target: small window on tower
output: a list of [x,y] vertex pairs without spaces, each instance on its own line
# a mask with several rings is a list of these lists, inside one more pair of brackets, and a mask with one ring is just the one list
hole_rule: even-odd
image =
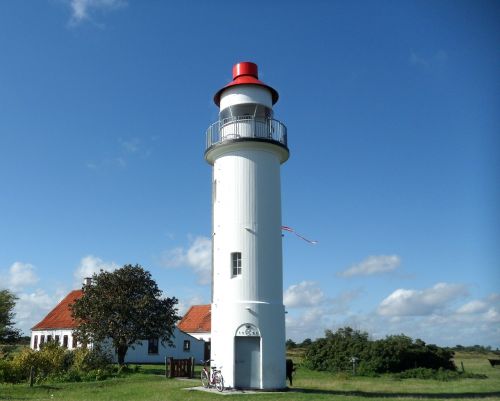
[[183,350],[187,352],[190,351],[190,340],[184,340],[183,345]]
[[241,256],[241,252],[234,252],[232,253],[231,254],[231,258],[232,276],[235,277],[241,275],[242,271]]

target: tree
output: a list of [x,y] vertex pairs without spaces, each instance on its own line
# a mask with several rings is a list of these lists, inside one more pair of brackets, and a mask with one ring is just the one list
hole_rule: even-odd
[[71,306],[73,316],[79,323],[75,335],[80,342],[98,345],[106,340],[111,342],[117,354],[119,364],[123,365],[128,348],[141,341],[152,338],[159,338],[162,344],[172,345],[171,337],[178,318],[176,306],[178,302],[176,298],[161,297],[162,293],[148,271],[144,270],[140,265],[133,266],[129,264],[112,272],[102,271],[98,274],[93,275],[91,284],[83,286],[84,295]]
[[13,320],[15,315],[13,311],[17,298],[13,293],[6,289],[0,291],[0,343],[13,343],[18,339],[20,335],[20,330],[13,328],[14,324]]

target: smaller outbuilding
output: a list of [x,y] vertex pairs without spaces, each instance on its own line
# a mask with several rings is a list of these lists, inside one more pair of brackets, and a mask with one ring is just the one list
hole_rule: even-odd
[[182,331],[200,340],[204,341],[204,360],[210,359],[211,329],[211,305],[192,305],[178,324],[178,328]]

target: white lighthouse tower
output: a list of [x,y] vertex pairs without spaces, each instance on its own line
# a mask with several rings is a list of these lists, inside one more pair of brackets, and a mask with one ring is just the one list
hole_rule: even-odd
[[283,302],[280,167],[289,157],[285,125],[273,118],[273,105],[278,101],[278,92],[258,79],[258,69],[256,63],[242,62],[233,66],[233,81],[217,92],[213,101],[220,107],[219,120],[207,129],[207,146],[204,157],[213,167],[212,193],[213,217],[212,317],[211,358],[217,367],[221,367],[226,387],[265,389],[281,389],[285,387],[285,312]]

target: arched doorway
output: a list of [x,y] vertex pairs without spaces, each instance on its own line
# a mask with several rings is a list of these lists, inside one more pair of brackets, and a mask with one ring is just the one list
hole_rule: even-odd
[[235,378],[234,382],[236,388],[261,388],[261,338],[259,329],[255,326],[251,324],[244,324],[237,329],[235,337]]

